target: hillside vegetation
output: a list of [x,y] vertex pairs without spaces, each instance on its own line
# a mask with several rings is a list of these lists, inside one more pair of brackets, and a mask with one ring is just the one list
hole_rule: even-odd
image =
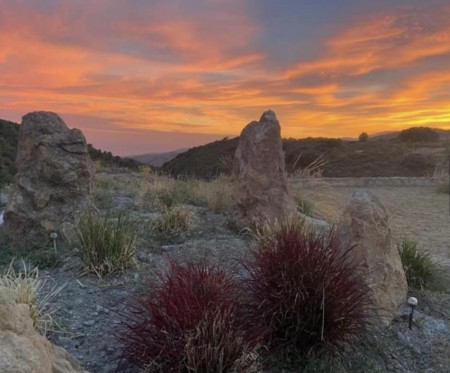
[[[416,177],[432,175],[436,167],[445,161],[445,148],[449,146],[450,141],[446,139],[439,140],[439,133],[429,128],[416,128],[402,131],[393,138],[380,138],[369,141],[345,141],[340,139],[326,138],[284,139],[283,146],[286,157],[286,167],[289,173],[294,173],[299,168],[303,168],[321,156],[326,163],[323,174],[324,177],[391,177],[395,176]],[[230,171],[232,159],[238,143],[238,137],[230,139],[226,138],[202,146],[196,147],[178,155],[173,159],[163,165],[162,170],[173,176],[190,176],[210,179],[221,173]]]
[[0,187],[4,184],[10,183],[15,173],[15,163],[19,131],[19,125],[15,123],[9,121],[1,120],[0,118]]

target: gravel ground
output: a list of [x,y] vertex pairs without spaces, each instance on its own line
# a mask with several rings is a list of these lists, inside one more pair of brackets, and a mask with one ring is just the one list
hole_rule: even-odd
[[[225,216],[212,214],[201,208],[194,208],[198,218],[197,227],[193,232],[178,243],[155,245],[149,245],[145,236],[138,242],[137,268],[100,280],[95,276],[81,273],[81,263],[76,254],[66,258],[60,268],[43,270],[40,275],[45,277],[47,289],[64,285],[63,289],[49,302],[49,309],[54,310],[53,317],[58,325],[57,331],[50,333],[49,338],[56,344],[65,348],[79,360],[84,368],[92,373],[127,372],[139,372],[139,369],[118,361],[118,347],[113,335],[127,310],[127,302],[133,294],[139,293],[157,269],[167,266],[167,254],[181,261],[207,255],[225,265],[232,265],[235,258],[247,252],[249,243],[227,228]],[[375,332],[354,351],[348,361],[341,362],[347,372],[450,372],[450,291],[441,294],[424,292],[410,294],[419,298],[419,305],[415,314],[415,323],[412,330],[408,329],[408,306],[403,306],[389,329]],[[449,247],[450,241],[448,196],[434,194],[429,187],[406,188],[386,187],[373,188],[373,192],[381,198],[391,212],[393,233],[397,237],[407,235],[417,239],[438,257],[445,261],[450,259]],[[312,190],[305,189],[301,192],[314,203],[314,216],[337,222],[339,214],[351,195],[353,188],[316,188]],[[146,220],[154,215],[135,212],[136,216]],[[122,197],[122,204],[134,204]]]

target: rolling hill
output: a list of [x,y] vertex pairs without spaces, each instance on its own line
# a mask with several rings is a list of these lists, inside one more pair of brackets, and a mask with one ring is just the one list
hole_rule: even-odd
[[[320,156],[327,162],[322,176],[329,177],[382,177],[405,176],[425,176],[433,174],[435,168],[441,165],[446,159],[446,148],[450,147],[449,131],[439,130],[440,140],[427,142],[415,141],[402,141],[398,139],[400,132],[385,133],[378,136],[374,136],[367,141],[346,141],[341,139],[325,138],[284,139],[283,143],[286,159],[286,169],[292,174],[298,168],[304,168]],[[180,154],[162,166],[162,171],[176,177],[198,177],[208,179],[215,177],[221,173],[230,171],[230,163],[238,144],[238,137],[230,139],[226,138],[205,145],[192,148]]]

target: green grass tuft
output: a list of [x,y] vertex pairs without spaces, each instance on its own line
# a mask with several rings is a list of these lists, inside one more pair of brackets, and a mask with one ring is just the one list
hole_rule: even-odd
[[427,289],[433,289],[437,287],[439,283],[439,280],[442,276],[443,272],[437,263],[434,262],[430,254],[426,251],[420,249],[417,242],[408,239],[404,239],[397,244],[397,246],[405,273],[407,278],[408,286],[411,288],[422,290]]
[[112,219],[107,216],[101,216],[91,212],[87,212],[80,217],[77,226],[76,233],[80,246],[82,260],[85,265],[87,270],[96,273],[98,277],[125,269],[134,263],[135,249],[135,234],[134,225],[130,218],[121,214],[116,218]]

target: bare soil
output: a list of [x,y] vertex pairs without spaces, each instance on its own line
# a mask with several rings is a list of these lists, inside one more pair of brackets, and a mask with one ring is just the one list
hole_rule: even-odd
[[[450,267],[450,208],[449,195],[438,193],[435,186],[417,187],[369,187],[368,189],[378,197],[387,208],[390,214],[392,234],[396,240],[407,237],[416,241],[425,249],[433,255],[442,263]],[[359,188],[353,187],[330,187],[325,185],[313,188],[302,188],[301,193],[303,197],[313,203],[313,216],[332,222],[337,223],[343,210],[350,200],[353,192]]]
[[[137,368],[118,360],[119,349],[114,336],[128,308],[128,302],[134,294],[142,294],[146,284],[156,271],[167,266],[167,255],[185,261],[206,254],[223,264],[232,266],[234,259],[248,252],[249,242],[228,227],[226,216],[219,214],[212,214],[202,207],[192,207],[197,217],[196,229],[176,243],[157,243],[145,234],[147,224],[155,213],[139,211],[136,201],[124,191],[114,191],[113,202],[129,209],[142,225],[141,235],[137,249],[138,267],[100,280],[92,275],[82,274],[80,260],[74,251],[63,259],[63,264],[58,268],[42,270],[41,274],[48,279],[47,287],[66,285],[49,304],[49,309],[54,310],[53,316],[60,328],[49,336],[54,343],[63,346],[81,362],[84,368],[92,373],[141,372]],[[310,366],[308,372],[385,372],[450,373],[450,290],[442,293],[414,292],[410,294],[419,298],[413,330],[409,330],[407,321],[409,310],[406,306],[402,307],[389,329],[373,333],[349,354],[344,354],[341,360],[331,365]],[[443,263],[450,263],[450,220],[448,195],[435,193],[435,187],[372,187],[371,191],[380,198],[390,211],[394,238],[409,237],[417,240]],[[356,188],[323,186],[311,189],[303,188],[301,194],[314,204],[313,215],[334,223],[338,221],[341,213]],[[288,368],[275,368],[265,372],[298,372]]]

